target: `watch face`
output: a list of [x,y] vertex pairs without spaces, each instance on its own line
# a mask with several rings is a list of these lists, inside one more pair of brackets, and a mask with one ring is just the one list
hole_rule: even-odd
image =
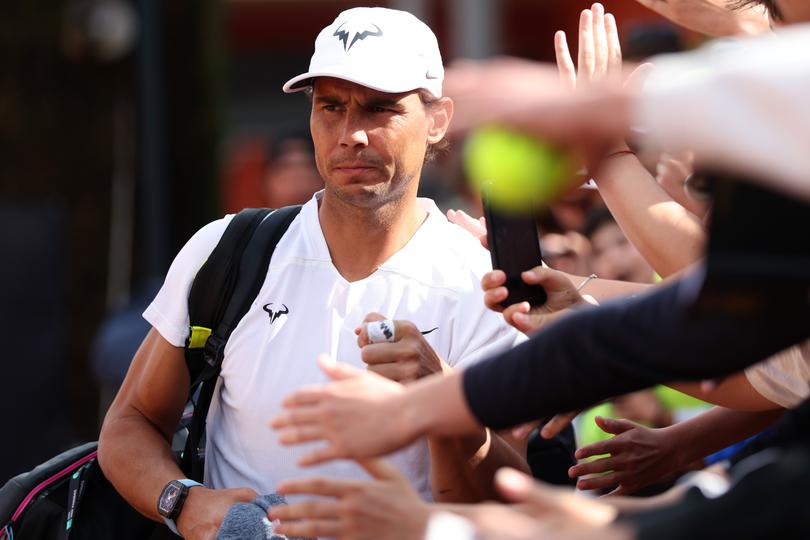
[[165,517],[170,517],[174,512],[181,494],[185,486],[182,485],[173,481],[166,485],[159,499],[158,508],[159,513]]

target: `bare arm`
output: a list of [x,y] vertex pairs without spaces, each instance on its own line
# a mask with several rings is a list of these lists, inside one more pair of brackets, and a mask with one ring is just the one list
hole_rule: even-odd
[[[737,411],[720,407],[716,407],[693,418],[665,428],[652,429],[630,421],[597,417],[597,424],[603,431],[616,435],[610,439],[594,443],[577,450],[576,457],[580,459],[606,454],[610,456],[578,464],[570,469],[569,476],[580,477],[576,487],[583,490],[615,487],[613,494],[624,494],[633,492],[689,469],[693,463],[711,454],[757,433],[777,421],[783,415],[783,410],[755,412]],[[586,479],[582,476],[600,474]]]
[[770,30],[770,21],[763,7],[757,6],[739,10],[728,9],[728,0],[636,0],[641,4],[650,9],[659,13],[677,24],[700,33],[715,37],[730,36],[753,35]]
[[600,168],[596,178],[600,193],[617,222],[632,243],[655,271],[663,277],[667,277],[700,259],[704,252],[706,237],[701,221],[692,213],[671,198],[656,182],[635,156],[631,154],[621,154],[605,160]]
[[157,521],[162,521],[156,510],[156,501],[164,485],[171,480],[184,477],[171,451],[170,442],[173,431],[181,415],[189,383],[182,350],[171,345],[152,328],[137,352],[122,386],[106,415],[99,438],[99,463],[107,477],[128,502],[145,515]]
[[[122,387],[105,417],[99,440],[99,463],[106,476],[124,498],[141,513],[156,521],[163,522],[156,509],[158,497],[167,482],[185,477],[175,460],[170,443],[173,432],[181,416],[190,383],[182,349],[169,344],[156,330],[152,329],[137,352]],[[249,489],[213,490],[197,486],[190,490],[177,523],[185,538],[213,538],[225,514],[234,502],[251,500],[257,494]]]
[[488,429],[483,429],[474,435],[447,437],[429,437],[428,441],[431,454],[433,495],[436,502],[478,502],[498,498],[493,481],[495,472],[502,467],[506,466],[530,473],[526,458],[526,445],[524,441],[506,440]]
[[719,406],[744,411],[765,411],[783,408],[779,405],[774,403],[763,396],[752,386],[743,372],[739,372],[724,378],[710,390],[706,390],[699,382],[674,382],[667,385],[674,389]]
[[[672,199],[657,183],[636,157],[630,153],[619,153],[605,159],[595,174],[600,193],[617,222],[629,239],[656,272],[665,277],[677,272],[700,258],[705,242],[705,233],[698,218]],[[598,3],[592,10],[585,10],[580,18],[579,35],[579,57],[576,71],[569,52],[565,34],[560,31],[555,36],[555,52],[562,86],[574,91],[598,82],[619,85],[622,77],[621,50],[616,22]],[[622,150],[628,149],[624,142],[618,141],[614,146]]]

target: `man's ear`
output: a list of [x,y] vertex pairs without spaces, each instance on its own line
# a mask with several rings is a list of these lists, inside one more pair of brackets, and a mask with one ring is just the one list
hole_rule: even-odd
[[430,122],[427,140],[428,144],[435,144],[443,139],[449,127],[450,122],[452,118],[454,109],[454,104],[451,98],[447,97],[443,97],[429,104],[427,111]]

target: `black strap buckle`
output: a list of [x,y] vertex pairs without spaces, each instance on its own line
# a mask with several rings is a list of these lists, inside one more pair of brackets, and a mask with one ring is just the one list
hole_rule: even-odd
[[216,367],[224,356],[224,348],[226,344],[226,341],[219,337],[213,334],[211,334],[208,338],[205,345],[203,358],[206,364],[211,367]]

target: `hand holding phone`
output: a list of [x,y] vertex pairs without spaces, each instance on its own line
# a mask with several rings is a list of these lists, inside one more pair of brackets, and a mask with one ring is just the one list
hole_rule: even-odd
[[507,298],[499,304],[505,308],[510,305],[526,301],[533,307],[542,306],[547,300],[546,292],[541,286],[525,284],[520,274],[542,264],[542,257],[535,217],[530,214],[509,214],[500,212],[493,208],[484,192],[483,197],[488,242],[493,268],[502,270],[506,275]]

